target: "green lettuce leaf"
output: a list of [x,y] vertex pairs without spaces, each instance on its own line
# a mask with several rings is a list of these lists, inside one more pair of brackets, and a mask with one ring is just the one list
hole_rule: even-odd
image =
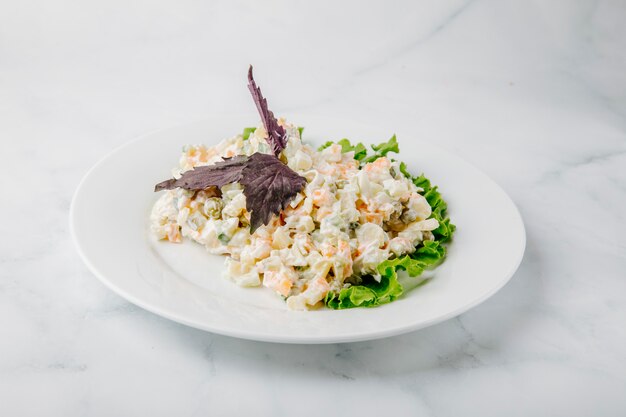
[[436,240],[445,243],[451,240],[453,234],[457,227],[454,224],[450,223],[450,219],[448,218],[441,219],[434,216],[433,217],[437,218],[439,223],[439,227],[433,231],[433,236],[434,234]]
[[251,133],[252,134],[256,129],[256,127],[247,127],[243,129],[242,137],[243,135],[243,140],[248,140]]
[[367,151],[364,145],[360,142],[353,146],[348,139],[345,138],[337,142],[342,148],[342,153],[346,153],[352,151],[354,152],[354,159],[359,161],[366,157]]
[[384,142],[377,145],[372,145],[372,149],[376,152],[383,156],[384,156],[389,152],[399,153],[399,148],[397,140],[395,133],[387,142]]
[[406,177],[410,179],[412,179],[412,176],[408,170],[405,163],[403,162],[401,162],[399,166],[400,172]]
[[381,277],[381,281],[377,282],[372,276],[364,276],[362,284],[341,289],[338,293],[329,292],[326,297],[325,302],[327,306],[333,309],[344,309],[358,307],[374,307],[394,300],[403,293],[403,289],[398,281],[396,273],[391,273]]
[[453,234],[456,229],[455,225],[451,223],[449,218],[446,214],[447,208],[447,204],[439,192],[437,186],[433,187],[428,179],[426,179],[423,174],[418,177],[413,178],[413,181],[416,186],[421,187],[424,191],[422,192],[432,209],[432,213],[431,218],[436,219],[439,223],[439,227],[433,231],[436,240],[443,243],[447,242],[451,239]]
[[[362,164],[374,161],[381,157],[385,156],[390,152],[399,153],[399,148],[395,133],[387,142],[383,142],[377,145],[373,145],[371,146],[375,154],[369,155],[366,147],[360,142],[354,145],[346,138],[339,140],[337,144],[341,145],[343,154],[354,150],[354,159],[358,160]],[[336,142],[328,141],[318,148],[318,151],[324,150]]]
[[[354,152],[354,159],[360,161],[367,156],[367,150],[365,146],[360,142],[353,146],[350,141],[346,138],[344,138],[335,143],[342,147],[342,153],[346,153],[352,151]],[[330,146],[336,142],[328,141],[318,148],[319,152],[320,151]]]
[[[413,177],[412,180],[414,184],[418,187],[423,189],[426,193],[431,187],[430,181],[423,175],[425,174],[422,174],[418,177]],[[410,176],[409,174],[409,178],[411,178]]]
[[333,309],[344,309],[358,307],[367,307],[376,305],[376,295],[374,291],[364,286],[353,286],[347,289],[343,289],[338,293],[329,292],[326,297],[325,302],[327,306]]
[[[412,180],[415,185],[423,189],[422,193],[427,200],[432,209],[432,213],[431,217],[436,219],[439,223],[439,227],[433,231],[436,240],[443,243],[447,242],[451,239],[453,234],[456,229],[455,225],[451,223],[449,218],[446,214],[447,208],[447,204],[438,190],[438,186],[432,186],[429,180],[422,174],[418,177],[413,177]],[[401,172],[402,170],[402,163],[401,165]]]
[[367,163],[376,161],[379,158],[385,156],[390,152],[399,153],[399,148],[397,140],[395,133],[387,142],[380,143],[380,144],[371,146],[375,153],[372,155],[368,156],[362,160],[362,163]]

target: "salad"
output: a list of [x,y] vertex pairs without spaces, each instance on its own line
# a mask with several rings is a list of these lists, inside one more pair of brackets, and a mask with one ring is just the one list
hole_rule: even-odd
[[284,298],[289,309],[304,310],[323,305],[333,309],[376,306],[393,301],[405,292],[398,279],[398,271],[403,270],[413,278],[443,262],[446,252],[445,245],[451,238],[455,229],[446,214],[447,205],[436,188],[425,176],[411,176],[404,163],[394,159],[399,150],[396,136],[368,150],[362,143],[353,144],[347,139],[326,143],[317,148],[302,140],[303,129],[273,115],[254,80],[251,66],[248,75],[249,87],[263,122],[213,146],[191,145],[184,147],[178,168],[173,170],[173,177],[156,185],[155,190],[163,192],[154,205],[150,216],[151,230],[157,238],[176,243],[187,238],[204,245],[211,254],[228,255],[224,276],[239,285],[246,287],[265,286]]

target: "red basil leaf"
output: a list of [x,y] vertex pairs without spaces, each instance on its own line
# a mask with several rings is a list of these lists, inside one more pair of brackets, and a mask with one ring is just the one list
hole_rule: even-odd
[[213,165],[205,166],[199,166],[182,174],[181,178],[167,180],[160,183],[155,186],[155,192],[177,188],[181,188],[194,191],[206,189],[213,186],[218,187],[235,182],[239,182],[242,176],[242,171],[247,160],[246,156],[236,156],[232,158],[225,158],[224,160]]
[[283,149],[285,148],[287,139],[285,129],[279,125],[273,113],[268,109],[267,100],[263,97],[259,87],[258,87],[253,78],[253,67],[250,65],[248,73],[248,87],[251,93],[265,128],[268,134],[268,138],[267,140],[275,156],[278,156]]
[[251,214],[251,234],[262,224],[268,225],[273,215],[278,215],[303,188],[306,184],[306,180],[280,161],[276,156],[256,153],[249,157],[243,172],[241,183],[244,187],[243,193],[246,197],[246,208]]

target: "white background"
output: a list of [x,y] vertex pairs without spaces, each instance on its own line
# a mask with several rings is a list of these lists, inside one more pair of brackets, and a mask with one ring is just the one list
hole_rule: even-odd
[[[576,416],[622,416],[626,414],[626,230],[626,3],[619,1],[286,2],[272,1],[0,1],[0,185],[2,190],[0,256],[0,416],[162,416],[281,415]],[[458,318],[415,333],[379,341],[327,346],[291,346],[242,341],[190,329],[142,311],[105,289],[81,262],[68,235],[68,211],[73,191],[88,168],[109,151],[140,134],[216,114],[249,112],[252,122],[258,118],[246,87],[246,69],[250,63],[275,113],[287,115],[291,112],[338,115],[407,131],[463,156],[501,184],[520,208],[527,227],[528,247],[522,266],[509,284],[489,301]]]

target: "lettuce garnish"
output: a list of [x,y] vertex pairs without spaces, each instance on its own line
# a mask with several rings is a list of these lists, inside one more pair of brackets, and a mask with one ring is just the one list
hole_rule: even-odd
[[[381,157],[387,155],[387,153],[392,152],[398,153],[399,149],[395,133],[387,142],[380,143],[380,144],[371,146],[374,152],[372,155],[367,155],[368,152],[366,147],[360,142],[353,146],[350,141],[346,138],[339,140],[337,144],[341,146],[343,153],[354,152],[354,158],[362,163],[372,162]],[[320,151],[336,143],[330,140],[326,142],[317,149]]]
[[247,127],[243,129],[243,133],[242,134],[243,140],[248,140],[250,135],[250,134],[254,133],[255,130],[256,132],[256,127]]

